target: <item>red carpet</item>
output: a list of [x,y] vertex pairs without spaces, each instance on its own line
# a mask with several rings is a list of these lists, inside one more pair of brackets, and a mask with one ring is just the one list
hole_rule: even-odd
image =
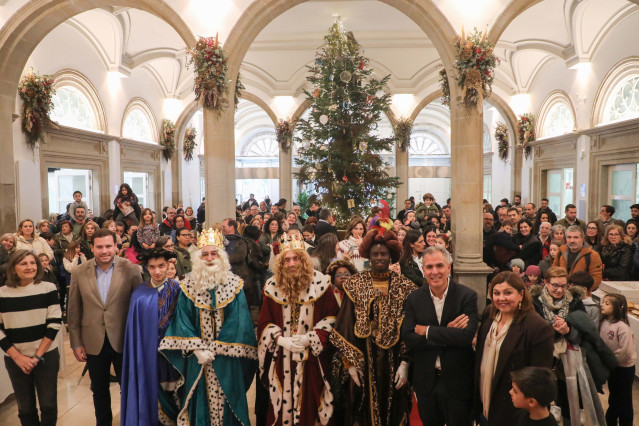
[[413,404],[410,417],[410,425],[413,426],[422,426],[422,423],[418,413],[417,403],[414,393],[413,395]]

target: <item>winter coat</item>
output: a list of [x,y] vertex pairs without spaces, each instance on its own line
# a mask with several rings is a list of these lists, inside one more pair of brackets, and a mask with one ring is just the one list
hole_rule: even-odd
[[426,282],[424,277],[416,262],[415,262],[411,256],[406,262],[400,263],[401,273],[403,275],[414,283],[419,287],[422,287]]
[[632,267],[633,253],[633,246],[622,242],[619,243],[614,245],[612,244],[602,246],[600,252],[601,260],[604,266],[603,273],[603,278],[613,281],[623,281],[629,279]]
[[160,234],[163,235],[169,235],[170,237],[172,230],[173,232],[173,226],[169,221],[168,219],[164,219],[162,223],[159,226]]
[[[54,235],[54,243],[53,248],[56,258],[60,261],[63,257],[68,247],[69,243],[65,237],[60,232]],[[76,241],[80,239],[79,235],[73,234],[71,241]]]
[[[600,254],[588,247],[583,247],[579,253],[568,273],[569,276],[575,272],[582,271],[588,272],[590,274],[594,281],[593,287],[588,291],[591,292],[597,289],[601,282],[602,278],[602,263]],[[567,269],[568,254],[569,250],[568,246],[564,245],[559,248],[559,252],[556,257],[553,266],[560,266]]]
[[47,241],[40,237],[35,237],[32,242],[28,242],[22,235],[14,234],[16,238],[17,242],[15,249],[18,250],[27,250],[33,252],[36,256],[42,253],[46,253],[51,261],[54,257],[53,249],[49,245]]
[[538,265],[542,258],[542,245],[538,238],[531,234],[525,237],[518,233],[513,238],[514,243],[521,247],[518,257],[524,261],[526,267],[533,265]]
[[601,338],[597,326],[594,325],[590,317],[584,311],[575,311],[568,314],[566,321],[570,327],[576,329],[579,336],[579,344],[586,357],[587,363],[595,383],[596,388],[599,393],[603,393],[602,385],[609,379],[610,371],[617,367],[618,363],[615,354],[605,343]]
[[243,279],[244,283],[253,283],[253,272],[248,265],[246,259],[248,252],[248,244],[245,239],[238,234],[231,234],[229,235],[225,235],[225,238],[228,242],[226,249],[231,267],[231,271]]

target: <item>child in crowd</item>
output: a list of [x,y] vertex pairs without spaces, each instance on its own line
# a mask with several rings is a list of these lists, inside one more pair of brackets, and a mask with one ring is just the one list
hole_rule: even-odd
[[147,250],[153,248],[157,239],[159,238],[160,234],[159,225],[156,223],[151,209],[145,208],[142,212],[137,234],[137,240],[143,248]]
[[504,220],[504,221],[501,225],[499,232],[504,232],[508,235],[512,235],[512,230],[514,225],[512,221],[508,219],[506,220]]
[[64,269],[67,273],[65,277],[67,286],[69,285],[70,281],[71,274],[76,267],[81,264],[86,263],[87,260],[85,255],[81,251],[81,247],[79,242],[74,240],[75,241],[70,242],[64,255],[63,259],[63,263]]
[[628,323],[627,308],[627,301],[624,295],[611,293],[604,296],[601,305],[600,335],[603,340],[614,353],[617,359],[619,366],[611,371],[608,381],[609,396],[608,403],[609,407],[605,415],[607,425],[633,426],[633,409],[632,390],[635,373],[635,363],[636,355],[634,334]]
[[518,258],[515,258],[510,261],[510,267],[511,271],[522,277],[523,273],[525,267],[525,263],[522,259]]
[[525,276],[523,277],[523,281],[527,288],[529,288],[534,285],[541,284],[540,280],[541,272],[540,268],[535,265],[529,265],[525,271]]
[[[89,211],[87,204],[82,200],[82,193],[79,191],[75,191],[73,194],[74,203],[73,201],[68,207],[67,213],[69,217],[76,221],[75,213],[76,207],[80,207],[84,208],[84,211],[88,213]],[[91,217],[88,214],[87,217]]]
[[581,298],[587,313],[597,327],[599,325],[601,308],[598,303],[594,301],[588,293],[594,284],[594,280],[591,275],[584,271],[574,272],[570,277],[568,281],[570,285],[585,287],[587,293]]
[[515,425],[520,426],[557,426],[555,418],[550,414],[548,407],[552,401],[556,400],[557,393],[556,378],[554,374],[550,369],[541,367],[526,367],[519,370],[511,372],[512,384],[512,388],[510,392],[513,404],[517,408],[524,409],[518,414]]
[[38,256],[43,268],[44,274],[41,280],[45,282],[50,282],[56,285],[59,292],[59,284],[54,271],[51,266],[49,256],[45,253],[40,253]]
[[174,258],[168,261],[167,277],[171,279],[177,280],[180,281],[182,277],[178,277],[177,274],[176,263],[176,259]]

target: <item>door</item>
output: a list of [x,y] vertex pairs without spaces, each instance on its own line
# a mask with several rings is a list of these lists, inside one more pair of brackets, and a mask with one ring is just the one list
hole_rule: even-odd
[[547,179],[546,198],[548,198],[550,209],[559,216],[562,216],[566,205],[574,203],[574,168],[565,168],[563,169],[555,169],[547,171]]
[[140,208],[151,207],[149,208],[153,209],[151,202],[152,200],[149,199],[149,183],[150,181],[148,173],[136,172],[130,172],[124,171],[124,182],[128,184],[132,188],[133,192],[137,197]]
[[74,202],[73,193],[79,190],[82,194],[82,199],[87,205],[89,209],[93,209],[92,178],[92,170],[83,169],[48,168],[49,213],[62,213],[66,212],[68,204]]
[[636,202],[639,198],[637,195],[637,170],[639,164],[623,164],[609,167],[608,176],[608,203],[615,208],[615,212],[614,217],[625,221],[630,218],[630,206]]

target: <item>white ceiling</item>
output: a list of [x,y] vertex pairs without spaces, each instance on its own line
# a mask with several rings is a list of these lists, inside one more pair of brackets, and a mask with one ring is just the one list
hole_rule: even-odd
[[[306,65],[311,63],[324,35],[337,15],[341,17],[347,30],[354,32],[377,75],[391,74],[389,85],[391,92],[425,95],[437,89],[439,57],[427,37],[410,18],[384,3],[372,0],[313,0],[294,7],[276,18],[259,34],[244,59],[242,71],[244,83],[249,91],[262,96],[299,95],[306,81]],[[639,26],[639,5],[626,0],[545,0],[519,15],[503,33],[495,51],[503,60],[496,75],[496,86],[507,95],[527,92],[541,69],[551,61],[563,61],[567,67],[591,59],[606,36],[621,20],[636,20]],[[129,73],[131,69],[141,67],[153,78],[166,97],[192,98],[192,71],[185,69],[186,57],[182,40],[170,26],[155,16],[135,9],[110,8],[85,12],[65,22],[93,45],[105,65],[105,70]],[[217,25],[223,33],[228,33],[230,26],[252,0],[174,0],[170,5],[179,13],[195,34],[209,34],[211,26]],[[464,22],[492,22],[508,0],[434,0],[456,29]],[[59,40],[71,48],[74,40]]]

